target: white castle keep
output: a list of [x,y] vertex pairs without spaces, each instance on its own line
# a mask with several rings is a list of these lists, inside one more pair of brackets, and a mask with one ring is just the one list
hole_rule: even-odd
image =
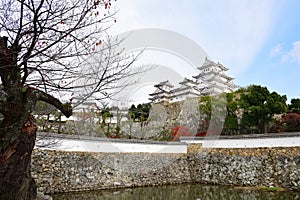
[[155,85],[156,89],[154,93],[148,94],[152,97],[148,99],[154,103],[167,102],[171,103],[186,100],[184,99],[202,96],[210,96],[218,94],[225,92],[232,92],[237,86],[233,82],[233,78],[224,73],[229,69],[220,64],[221,63],[216,63],[206,58],[202,66],[196,68],[200,71],[198,75],[193,76],[193,80],[186,78],[181,82],[179,84],[181,85],[177,88],[174,88],[174,86],[170,84],[168,80]]

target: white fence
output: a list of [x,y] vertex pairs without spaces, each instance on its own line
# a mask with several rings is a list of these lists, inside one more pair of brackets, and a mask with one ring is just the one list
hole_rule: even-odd
[[182,137],[180,142],[164,142],[156,141],[134,140],[113,139],[92,137],[83,136],[65,135],[49,134],[39,133],[37,138],[36,148],[69,151],[99,152],[133,153],[137,153],[141,152],[146,153],[187,153],[187,145],[190,143],[201,143],[204,148],[246,148],[269,147],[287,147],[300,146],[300,133],[269,134],[239,136],[224,136],[212,138],[213,137]]
[[36,148],[57,150],[72,151],[97,152],[102,152],[133,153],[137,153],[141,152],[146,153],[187,153],[187,144],[179,142],[157,142],[153,141],[133,140],[111,139],[105,138],[101,138],[82,136],[54,135],[47,135],[43,137],[43,134],[38,134],[38,139],[36,143]]
[[180,142],[191,143],[201,143],[203,148],[247,148],[270,147],[289,147],[300,146],[300,133],[297,132],[293,133],[278,133],[280,134],[272,133],[261,134],[247,135],[228,136],[212,137],[182,137]]

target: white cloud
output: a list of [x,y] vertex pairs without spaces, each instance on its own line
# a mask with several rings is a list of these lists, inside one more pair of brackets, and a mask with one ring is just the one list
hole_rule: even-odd
[[291,50],[289,51],[282,57],[283,61],[287,61],[298,62],[296,63],[300,64],[300,41],[295,41],[293,44],[293,46]]
[[271,0],[246,0],[242,1],[238,0],[216,1],[206,0],[191,0],[187,1],[177,0],[124,0],[117,1],[116,5],[119,9],[117,24],[113,28],[113,33],[119,33],[139,28],[158,28],[169,29],[185,35],[193,40],[203,47],[211,58],[222,63],[230,68],[230,74],[235,75],[244,71],[255,57],[262,47],[269,35],[274,23],[274,15],[276,15],[279,4]]
[[270,54],[271,57],[275,57],[276,56],[284,54],[283,53],[283,48],[281,43],[279,44],[276,45],[276,46],[271,49]]

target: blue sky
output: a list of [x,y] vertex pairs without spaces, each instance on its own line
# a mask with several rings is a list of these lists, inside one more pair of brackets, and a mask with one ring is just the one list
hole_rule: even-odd
[[[159,28],[175,31],[188,37],[200,45],[207,53],[211,59],[221,63],[229,68],[228,74],[235,78],[235,84],[243,87],[252,84],[259,84],[267,87],[271,91],[275,91],[281,94],[287,95],[288,99],[295,98],[300,98],[299,76],[300,70],[300,1],[296,0],[189,0],[185,1],[179,0],[119,0],[115,2],[115,7],[119,10],[117,14],[117,22],[110,31],[110,34],[117,34],[135,29],[146,28]],[[181,62],[176,61],[169,61],[173,58],[163,59],[170,62],[157,64],[171,65],[175,65]]]
[[300,2],[298,1],[286,0],[278,10],[276,16],[274,16],[274,25],[267,37],[262,46],[247,67],[245,71],[238,76],[236,76],[236,82],[242,85],[245,85],[253,83],[267,86],[270,90],[274,90],[282,94],[286,94],[289,99],[294,98],[300,98],[300,86],[299,82],[300,68],[300,15],[299,17]]

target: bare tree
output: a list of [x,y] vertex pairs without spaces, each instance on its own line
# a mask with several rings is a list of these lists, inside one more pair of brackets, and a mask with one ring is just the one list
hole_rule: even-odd
[[[131,65],[135,57],[122,56],[116,49],[120,41],[115,40],[106,36],[105,32],[115,20],[115,13],[112,9],[110,0],[2,0],[0,4],[0,75],[1,79],[0,86],[0,186],[0,199],[30,199],[36,196],[36,185],[30,174],[30,159],[35,142],[37,128],[31,115],[37,101],[43,101],[56,107],[67,117],[72,116],[72,108],[70,100],[64,103],[57,97],[69,91],[68,96],[76,96],[83,100],[98,92],[98,98],[108,97],[114,87],[130,84],[125,80],[139,71],[131,69]],[[122,79],[124,83],[119,84]]]

